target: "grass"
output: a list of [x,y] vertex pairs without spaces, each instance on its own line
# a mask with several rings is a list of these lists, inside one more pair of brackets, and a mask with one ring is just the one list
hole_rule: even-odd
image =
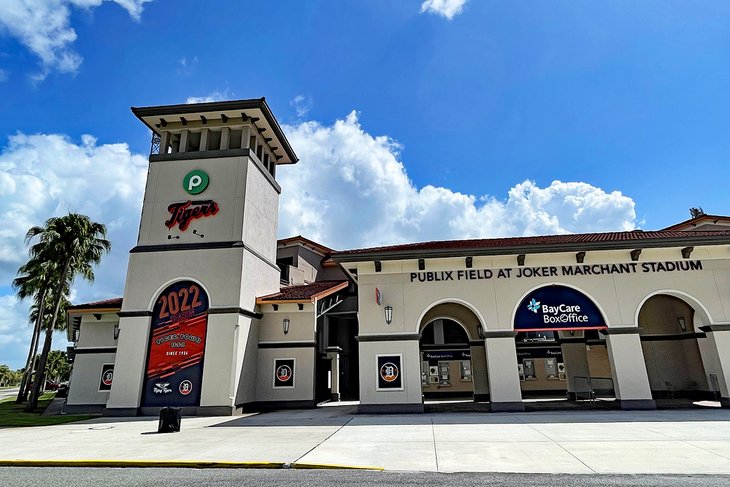
[[61,424],[89,419],[95,416],[85,415],[66,415],[40,416],[53,399],[56,393],[52,392],[43,394],[38,401],[38,407],[34,412],[30,413],[24,411],[25,404],[16,404],[13,397],[3,400],[0,404],[0,428],[15,427],[38,426],[43,426]]

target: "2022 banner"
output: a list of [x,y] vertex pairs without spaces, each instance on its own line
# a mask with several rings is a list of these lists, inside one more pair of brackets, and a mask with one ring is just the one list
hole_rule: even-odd
[[153,310],[145,380],[143,406],[148,407],[181,406],[199,406],[201,388],[209,303],[208,296],[199,285],[191,281],[180,281],[169,286],[159,295]]

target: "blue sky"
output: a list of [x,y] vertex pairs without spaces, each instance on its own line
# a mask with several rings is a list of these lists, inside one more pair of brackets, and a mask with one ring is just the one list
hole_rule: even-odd
[[165,0],[19,0],[0,4],[0,213],[0,362],[21,367],[27,335],[27,303],[17,303],[8,285],[25,256],[24,231],[52,215],[79,210],[109,225],[115,250],[98,270],[95,286],[76,283],[72,300],[82,302],[122,295],[127,253],[136,240],[150,134],[128,107],[265,96],[287,133],[302,162],[278,171],[282,187],[280,237],[299,233],[338,249],[409,241],[490,236],[662,228],[689,217],[688,208],[700,205],[707,213],[728,214],[725,181],[729,181],[730,2],[644,1],[640,2],[439,0],[289,1],[278,2]]

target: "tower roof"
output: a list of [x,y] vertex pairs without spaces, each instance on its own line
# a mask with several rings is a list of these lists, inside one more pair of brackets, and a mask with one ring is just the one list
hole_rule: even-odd
[[294,164],[299,160],[266,102],[265,98],[200,103],[156,106],[146,107],[131,107],[132,112],[146,125],[153,131],[159,134],[160,128],[172,123],[180,123],[185,126],[189,121],[200,121],[205,124],[212,120],[225,122],[229,119],[240,119],[252,121],[262,134],[273,139],[272,144],[277,147],[275,155],[282,157],[277,160],[277,164]]

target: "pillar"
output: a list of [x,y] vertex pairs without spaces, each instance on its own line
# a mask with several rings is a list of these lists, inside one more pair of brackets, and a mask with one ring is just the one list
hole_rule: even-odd
[[511,411],[524,411],[518,371],[515,341],[516,333],[512,331],[493,331],[484,333],[485,339],[485,353],[486,357],[490,399],[490,408],[492,412]]
[[[716,371],[720,393],[720,400],[722,408],[730,408],[730,324],[724,324],[720,325],[714,325],[704,326],[699,329],[705,332],[711,348],[719,366],[719,370]],[[707,373],[714,373],[709,371]]]
[[602,331],[606,336],[607,347],[616,396],[622,409],[656,409],[656,404],[652,397],[638,327],[619,327],[617,328],[609,328]]
[[575,377],[589,377],[590,373],[586,350],[586,345],[582,338],[575,341],[570,341],[570,339],[565,338],[561,340],[561,350],[566,369],[567,381],[567,396],[568,400],[573,401],[577,400],[576,392],[586,392],[576,380]]

